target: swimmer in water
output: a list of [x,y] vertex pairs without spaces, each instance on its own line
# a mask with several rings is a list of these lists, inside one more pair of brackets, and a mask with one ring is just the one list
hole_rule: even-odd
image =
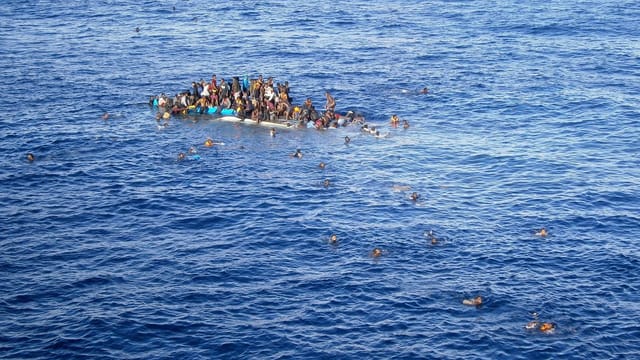
[[425,233],[425,236],[429,238],[432,245],[438,244],[437,243],[438,241],[433,232],[433,230],[429,230],[429,231]]
[[412,201],[417,202],[420,197],[420,196],[417,192],[413,192],[410,197]]
[[186,154],[182,152],[180,152],[177,157],[177,161],[181,161],[185,160],[186,156]]
[[403,120],[403,129],[408,129],[410,126],[407,120]]
[[539,325],[538,330],[545,333],[550,333],[554,331],[556,327],[555,323],[545,322]]
[[553,333],[556,328],[556,324],[551,322],[540,322],[537,320],[532,320],[523,327],[528,330],[539,330],[540,332],[547,333]]
[[296,152],[290,155],[292,157],[301,158],[303,157],[302,153],[300,149],[297,149]]
[[336,234],[332,234],[329,239],[329,243],[333,244],[337,244],[338,240],[338,238]]
[[214,145],[214,143],[212,139],[209,138],[205,140],[204,145],[206,147],[210,147]]
[[345,136],[344,141],[345,139],[345,144],[349,144],[351,140],[349,137],[350,136]]
[[524,326],[524,328],[528,330],[539,330],[540,332],[547,333],[553,333],[556,328],[556,324],[551,322],[542,322],[538,320],[538,313],[534,312],[533,311],[532,316],[535,318]]
[[192,146],[191,146],[188,151],[189,154],[196,154],[197,152],[196,148]]
[[536,236],[545,237],[548,235],[547,229],[543,227],[535,233]]
[[276,135],[276,129],[272,127],[270,130],[270,135],[271,137],[275,137]]
[[27,152],[26,157],[29,162],[31,162],[35,161],[35,157],[32,153],[28,153]]
[[105,112],[102,117],[103,121],[104,119],[105,121],[109,119],[110,114],[107,112]]
[[429,91],[427,87],[425,87],[418,93],[423,94],[428,94]]
[[330,181],[329,179],[325,179],[323,183],[324,187],[326,188],[330,186]]
[[373,258],[377,258],[381,256],[382,256],[382,250],[380,248],[376,247],[371,251],[371,255]]
[[395,128],[399,125],[400,121],[399,117],[395,114],[391,116],[390,125]]
[[472,306],[480,306],[483,302],[483,298],[480,296],[476,296],[475,298],[471,299],[464,299],[462,303],[465,305]]
[[319,167],[319,168],[324,170],[326,166],[327,165],[323,162],[320,162]]

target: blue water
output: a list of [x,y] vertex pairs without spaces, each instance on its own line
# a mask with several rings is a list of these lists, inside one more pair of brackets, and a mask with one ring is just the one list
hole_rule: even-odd
[[[8,1],[0,4],[0,85],[3,109],[0,122],[0,358],[297,359],[525,358],[636,358],[640,352],[640,143],[640,3],[633,1],[355,1],[308,3],[269,0],[260,2],[156,1]],[[378,139],[353,129],[282,131],[273,139],[265,127],[192,119],[172,119],[167,129],[158,128],[147,97],[164,92],[175,93],[214,73],[221,77],[264,74],[289,83],[295,104],[310,96],[320,106],[326,89],[335,94],[338,112],[357,109],[389,136]],[[534,313],[557,326],[553,334],[525,330]],[[196,147],[202,160],[176,162],[177,153]],[[410,129],[390,129],[388,119],[394,113],[411,123]],[[485,299],[481,307],[463,306],[462,300],[479,295]],[[208,136],[226,144],[209,148],[202,145]],[[433,246],[424,234],[431,229],[440,240]],[[533,233],[543,226],[550,231],[545,239]],[[374,246],[384,250],[380,258],[369,257]],[[414,190],[422,196],[415,204],[408,197]],[[338,245],[328,244],[330,234],[338,234]],[[300,147],[303,159],[288,156]],[[416,94],[425,85],[429,95]]]

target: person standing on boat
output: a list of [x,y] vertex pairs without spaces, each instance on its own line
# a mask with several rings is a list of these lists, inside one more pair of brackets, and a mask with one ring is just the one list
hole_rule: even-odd
[[326,91],[325,95],[326,97],[326,102],[325,107],[326,111],[333,113],[335,112],[335,107],[336,105],[334,97],[331,95],[329,91]]
[[230,88],[228,83],[226,82],[224,78],[221,78],[219,89],[219,95],[221,99],[225,99],[225,98],[229,97]]
[[213,88],[217,89],[218,87],[217,82],[217,78],[215,74],[213,74],[211,79],[210,86],[210,91]]
[[260,95],[263,83],[263,76],[261,75],[259,75],[257,80],[253,83],[252,93],[252,97],[255,99],[260,99]]

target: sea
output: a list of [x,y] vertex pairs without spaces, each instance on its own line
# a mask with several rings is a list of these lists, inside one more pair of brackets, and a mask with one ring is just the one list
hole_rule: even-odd
[[[249,1],[109,1],[3,1],[0,5],[0,238],[0,359],[639,359],[640,351],[640,2],[626,0],[530,1],[406,0],[302,2],[281,0]],[[335,97],[339,114],[357,110],[382,136],[363,133],[358,125],[332,129],[278,129],[274,138],[265,126],[220,121],[210,116],[175,116],[163,127],[149,103],[150,97],[186,91],[193,81],[209,81],[214,73],[220,79],[264,76],[289,85],[294,105],[309,98],[322,110],[327,90]],[[393,113],[409,123],[409,128],[389,126]],[[177,155],[193,147],[198,154],[178,162]],[[479,295],[483,301],[476,306],[464,304]],[[299,148],[303,158],[290,156]]]

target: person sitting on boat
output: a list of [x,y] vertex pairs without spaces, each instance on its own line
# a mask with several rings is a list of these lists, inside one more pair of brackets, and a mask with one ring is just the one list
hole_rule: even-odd
[[231,101],[229,97],[224,97],[220,103],[220,107],[224,109],[228,109],[232,107]]
[[209,101],[207,97],[203,96],[199,98],[195,105],[196,107],[196,112],[201,114],[206,113],[209,106]]

